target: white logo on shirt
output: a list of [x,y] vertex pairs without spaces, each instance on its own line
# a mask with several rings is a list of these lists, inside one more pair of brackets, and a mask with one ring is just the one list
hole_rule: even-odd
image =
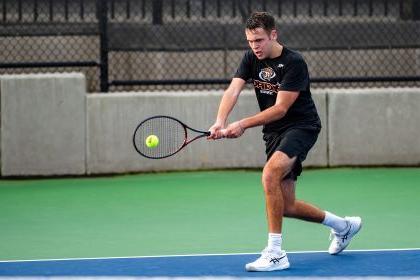
[[269,81],[275,77],[276,75],[273,69],[269,67],[265,68],[264,68],[260,71],[259,76],[260,79],[265,81]]

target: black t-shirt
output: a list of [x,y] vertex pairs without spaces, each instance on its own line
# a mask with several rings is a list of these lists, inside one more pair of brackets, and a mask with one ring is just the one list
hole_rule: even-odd
[[263,133],[276,132],[281,132],[291,127],[298,127],[312,129],[321,129],[321,123],[315,105],[311,96],[309,77],[307,66],[302,56],[297,52],[284,47],[282,53],[278,58],[260,60],[253,54],[252,50],[248,50],[245,54],[235,75],[236,78],[240,78],[246,81],[252,79],[261,112],[275,104],[278,92],[282,90],[287,91],[299,91],[299,96],[291,106],[284,117],[278,120],[264,126]]

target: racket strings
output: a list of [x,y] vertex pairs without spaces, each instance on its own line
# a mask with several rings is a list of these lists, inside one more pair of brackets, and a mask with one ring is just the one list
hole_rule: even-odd
[[[175,120],[163,117],[156,117],[145,121],[137,128],[135,136],[135,145],[138,151],[145,156],[151,158],[162,158],[176,153],[184,144],[186,137],[185,129],[182,124]],[[146,138],[151,135],[158,136],[159,142],[156,147],[148,147],[146,144]]]

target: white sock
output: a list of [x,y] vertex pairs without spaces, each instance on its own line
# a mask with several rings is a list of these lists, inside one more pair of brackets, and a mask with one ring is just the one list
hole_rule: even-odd
[[280,233],[269,233],[268,236],[268,247],[269,249],[274,251],[279,252],[281,251],[282,239],[282,234]]
[[344,231],[347,227],[348,225],[346,220],[327,211],[325,211],[325,218],[323,222],[321,223],[331,228],[336,232],[340,232]]

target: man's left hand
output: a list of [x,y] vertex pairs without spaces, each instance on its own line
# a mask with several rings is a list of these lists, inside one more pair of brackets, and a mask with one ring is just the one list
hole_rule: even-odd
[[241,121],[237,121],[230,124],[224,129],[221,130],[223,137],[230,138],[237,138],[241,136],[245,131],[245,130],[241,124]]

